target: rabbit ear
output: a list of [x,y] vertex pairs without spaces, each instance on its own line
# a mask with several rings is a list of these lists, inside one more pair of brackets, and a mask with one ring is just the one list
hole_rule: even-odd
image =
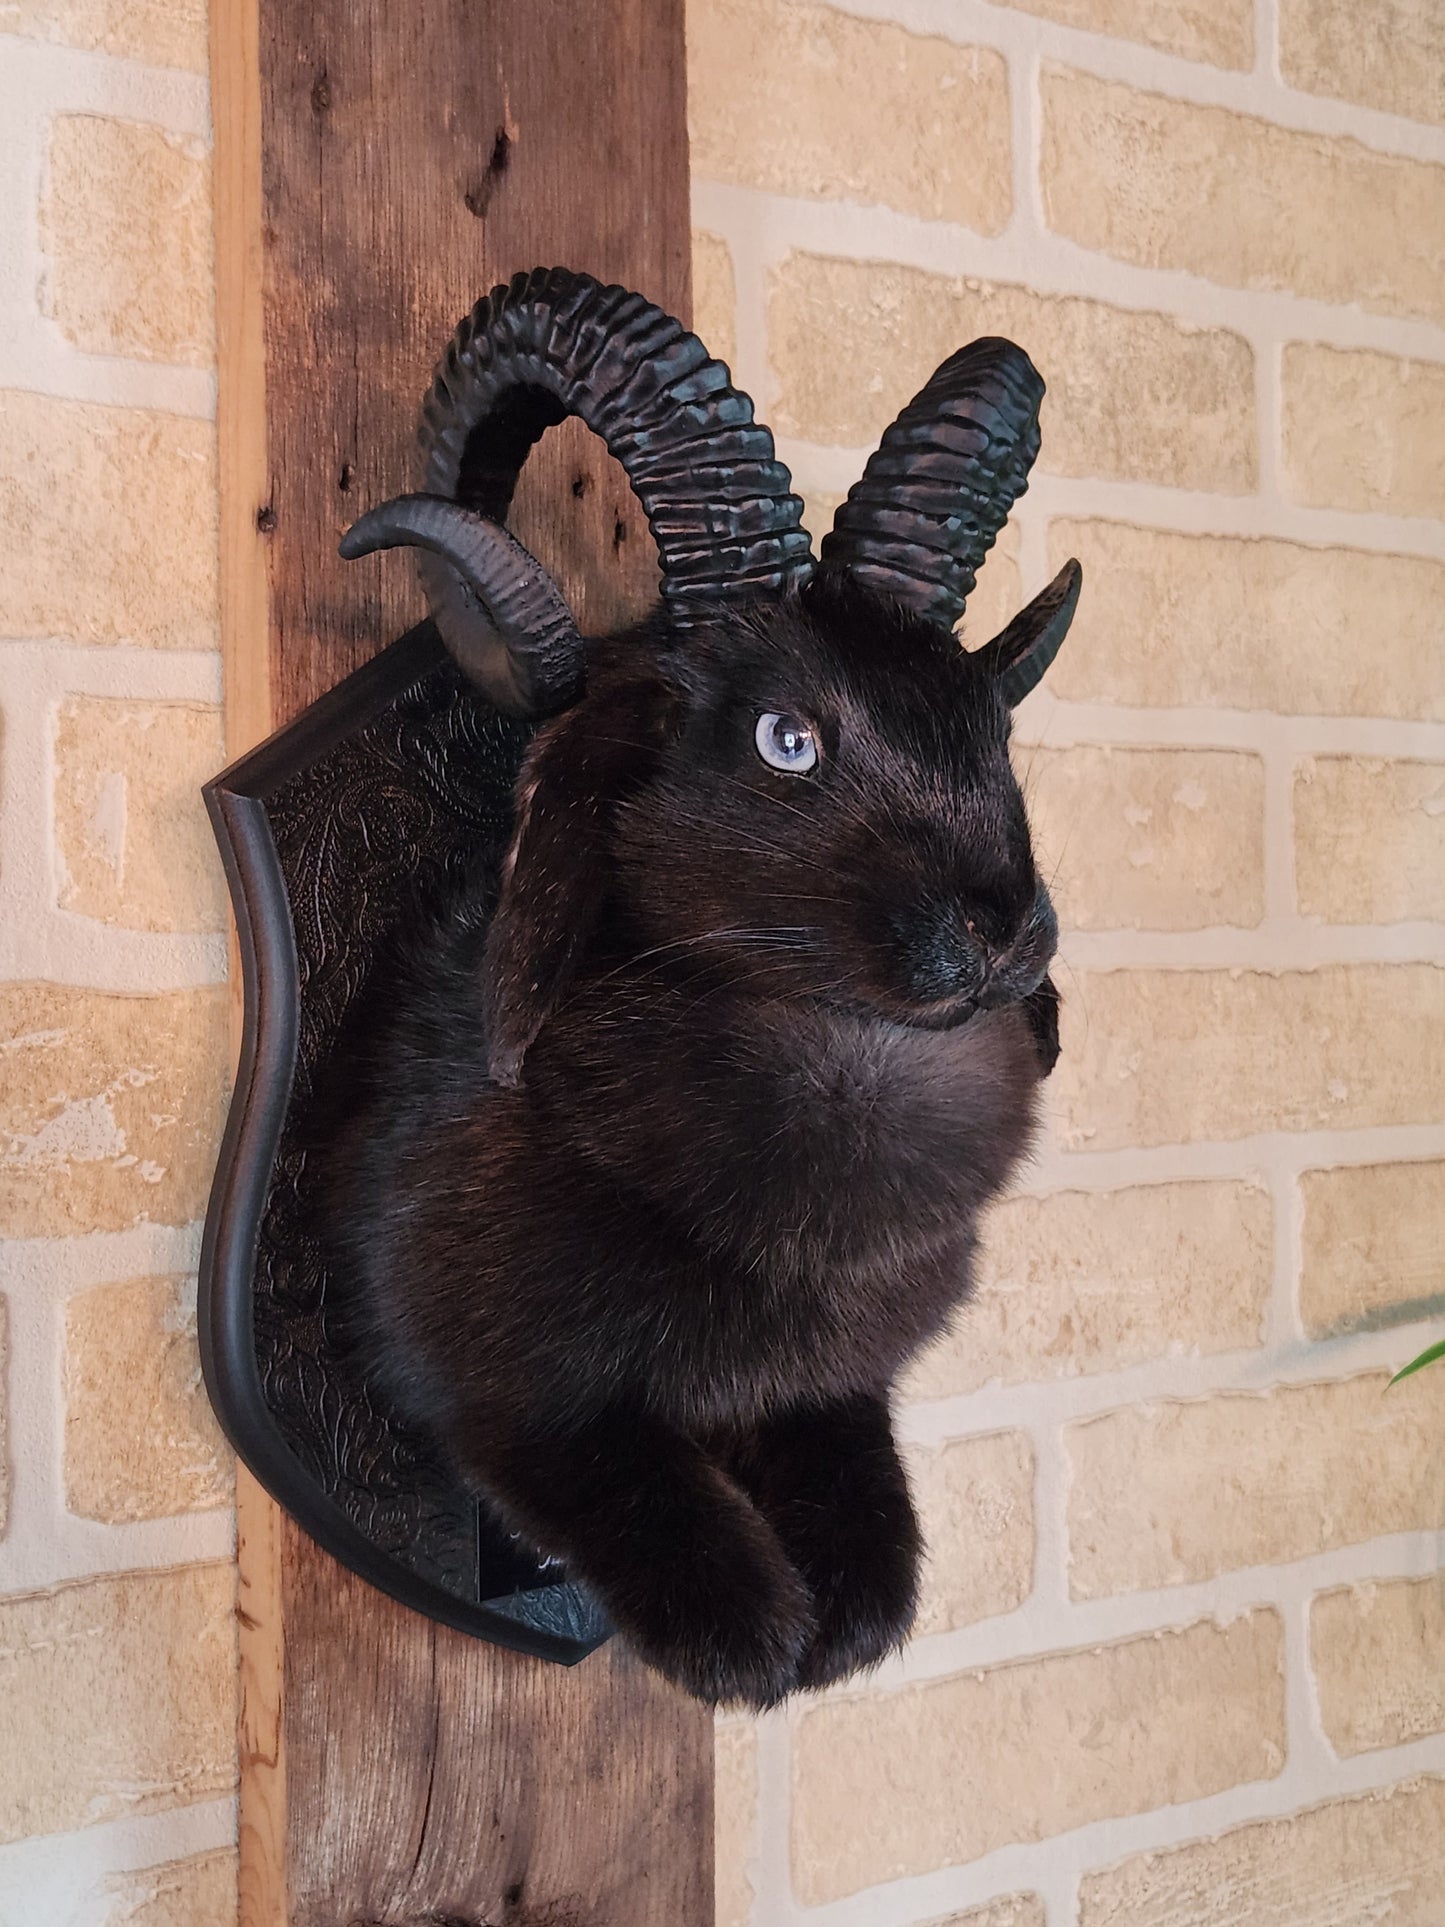
[[1082,585],[1082,570],[1077,560],[1070,559],[1051,582],[1000,632],[977,653],[999,677],[1001,689],[1010,706],[1016,706],[1040,681],[1057,654],[1072,621]]
[[490,1027],[489,1071],[494,1083],[516,1087],[524,1056],[549,1016],[564,1001],[609,890],[611,833],[617,806],[648,780],[661,730],[666,698],[660,686],[635,681],[600,689],[538,732],[519,780],[517,825],[503,868],[499,902],[487,936],[484,960],[484,996]]

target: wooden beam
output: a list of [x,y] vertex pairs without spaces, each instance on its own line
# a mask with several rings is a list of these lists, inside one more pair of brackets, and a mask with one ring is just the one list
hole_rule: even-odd
[[[458,317],[493,284],[534,265],[565,264],[638,288],[685,319],[690,303],[682,0],[304,0],[213,0],[224,647],[229,748],[242,752],[409,626],[422,611],[405,565],[340,565],[335,540],[359,510],[418,482],[414,418],[431,368]],[[243,1474],[239,1487],[243,1927],[528,1927],[705,1927],[712,1919],[711,1720],[612,1645],[571,1671],[498,1650],[422,1620],[336,1566]],[[640,610],[656,583],[650,537],[620,469],[573,423],[543,441],[520,486],[514,525],[560,578],[585,629],[600,630]]]

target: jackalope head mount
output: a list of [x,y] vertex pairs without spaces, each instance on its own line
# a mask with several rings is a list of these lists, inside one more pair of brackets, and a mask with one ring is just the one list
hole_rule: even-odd
[[[1073,561],[995,639],[965,652],[952,631],[1038,450],[1042,383],[1019,347],[985,338],[949,357],[890,427],[814,558],[787,472],[723,363],[643,297],[561,270],[535,271],[479,301],[443,357],[423,409],[424,489],[364,514],[340,552],[414,547],[432,617],[208,789],[232,879],[248,983],[246,1052],[208,1226],[201,1334],[211,1396],[241,1454],[318,1539],[394,1595],[470,1631],[555,1658],[578,1658],[612,1627],[698,1696],[762,1704],[877,1661],[911,1625],[920,1542],[887,1409],[895,1375],[969,1294],[975,1218],[1027,1148],[1037,1084],[1057,1056],[1056,928],[1007,756],[1009,711],[1041,678],[1069,627],[1081,580]],[[504,527],[521,464],[546,428],[576,414],[623,464],[661,557],[660,607],[624,634],[585,641],[552,579]]]

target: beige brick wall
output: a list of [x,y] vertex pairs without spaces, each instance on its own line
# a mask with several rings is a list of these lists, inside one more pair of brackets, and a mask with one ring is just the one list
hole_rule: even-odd
[[[979,331],[1015,334],[1048,376],[1044,456],[964,624],[979,640],[1071,553],[1088,579],[1075,636],[1019,719],[1018,754],[1065,921],[1066,1054],[1025,1190],[992,1216],[978,1302],[909,1378],[899,1414],[933,1547],[919,1637],[875,1676],[771,1717],[719,1722],[719,1922],[731,1927],[1203,1927],[1434,1926],[1445,1867],[1439,1539],[1445,1492],[1439,1381],[1383,1382],[1445,1316],[1441,1010],[1445,330],[1440,279],[1445,40],[1434,0],[691,0],[698,321],[777,429],[819,534],[878,431],[942,356]],[[22,1743],[0,1760],[0,1916],[72,1927],[234,1927],[229,1464],[197,1390],[192,1319],[198,1224],[225,1090],[223,899],[193,787],[217,756],[219,681],[205,7],[194,0],[0,0],[0,525],[0,1205],[6,1346],[0,1357],[0,1669]]]
[[1263,1923],[1267,1927],[1316,1927],[1323,1923],[1389,1922],[1389,1927],[1435,1927],[1445,1866],[1445,1781],[1410,1781],[1376,1794],[1317,1806],[1284,1819],[1246,1826],[1176,1849],[1150,1852],[1084,1877],[1078,1927],[1201,1927],[1207,1922]]
[[224,890],[197,787],[221,762],[207,10],[199,0],[0,0],[0,718],[0,1262],[8,1356],[0,1359],[0,1730],[0,1921],[62,1927],[236,1927],[232,1464],[201,1390],[195,1332],[195,1262],[229,1074]]
[[[1042,457],[962,624],[980,642],[1072,554],[1086,570],[1078,622],[1056,665],[1019,714],[1015,756],[1063,923],[1064,1049],[1036,1162],[985,1227],[978,1297],[900,1387],[899,1417],[933,1554],[917,1638],[874,1677],[755,1723],[745,1802],[733,1797],[718,1870],[727,1927],[1320,1927],[1424,1927],[1441,1917],[1443,1375],[1385,1389],[1389,1373],[1445,1326],[1445,282],[1445,27],[1425,0],[689,0],[699,310],[775,430],[819,536],[881,429],[945,354],[980,332],[1024,343],[1048,381]],[[735,1780],[737,1719],[719,1729]]]

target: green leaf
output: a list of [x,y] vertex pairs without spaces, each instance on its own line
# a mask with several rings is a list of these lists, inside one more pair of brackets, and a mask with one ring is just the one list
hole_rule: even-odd
[[1408,1377],[1422,1368],[1445,1357],[1445,1338],[1429,1347],[1397,1372],[1390,1381],[1391,1386]]

